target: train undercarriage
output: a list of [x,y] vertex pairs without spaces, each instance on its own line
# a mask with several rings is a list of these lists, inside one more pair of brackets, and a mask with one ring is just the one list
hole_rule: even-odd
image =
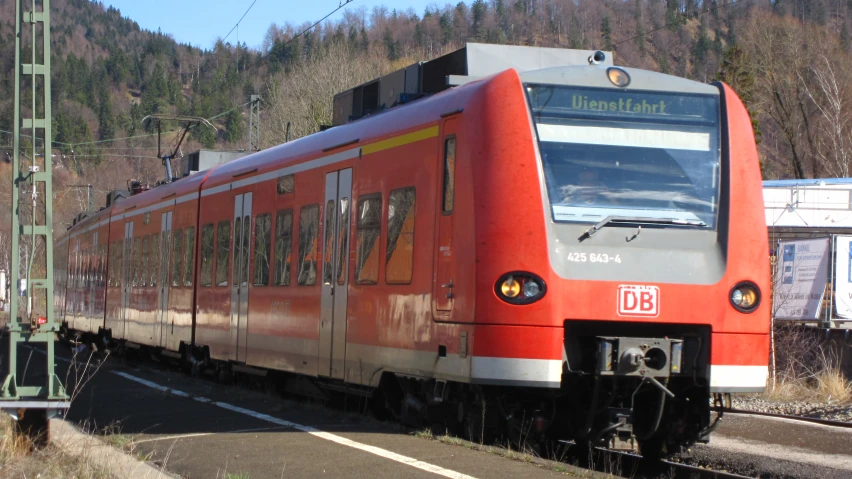
[[[643,337],[639,336],[617,337],[594,335],[598,328],[573,323],[566,331],[566,354],[561,388],[555,389],[480,385],[384,373],[377,388],[364,387],[333,380],[314,378],[227,362],[210,360],[204,348],[183,347],[179,353],[113,340],[108,331],[101,330],[97,335],[64,330],[66,337],[95,351],[113,350],[123,356],[134,349],[147,357],[181,367],[191,375],[207,375],[221,381],[273,382],[278,390],[289,394],[325,401],[355,396],[362,399],[377,417],[396,421],[414,428],[429,428],[481,443],[507,443],[519,448],[535,448],[543,452],[553,444],[573,444],[580,448],[598,447],[613,450],[637,452],[650,459],[679,452],[697,442],[706,440],[720,417],[711,422],[710,394],[706,371],[709,331],[687,326],[674,329],[669,336]],[[634,333],[650,333],[648,325],[633,326]],[[718,394],[714,402],[722,401]]]

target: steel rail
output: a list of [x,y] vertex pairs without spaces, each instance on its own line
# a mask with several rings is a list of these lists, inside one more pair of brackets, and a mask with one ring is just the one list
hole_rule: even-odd
[[662,477],[674,479],[682,478],[695,479],[752,479],[752,476],[746,476],[726,471],[721,471],[664,459],[656,462],[650,461],[637,454],[596,448],[598,452],[607,455],[618,456],[621,460],[621,472],[631,474],[627,477]]
[[[767,417],[793,420],[794,421],[805,422],[835,427],[852,429],[852,422],[840,421],[802,416],[791,415],[753,411],[738,409],[731,409],[725,408],[721,411],[725,413]],[[719,411],[719,408],[714,408],[713,411]]]

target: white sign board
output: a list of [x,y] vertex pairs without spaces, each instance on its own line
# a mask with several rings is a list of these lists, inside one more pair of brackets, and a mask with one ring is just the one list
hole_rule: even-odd
[[835,238],[836,251],[835,256],[835,282],[834,287],[835,309],[834,316],[845,319],[852,319],[852,263],[852,236],[842,235],[837,235]]
[[776,274],[774,281],[774,311],[776,319],[813,321],[820,318],[821,303],[828,280],[828,262],[830,255],[829,238],[807,240],[783,241],[779,243]]

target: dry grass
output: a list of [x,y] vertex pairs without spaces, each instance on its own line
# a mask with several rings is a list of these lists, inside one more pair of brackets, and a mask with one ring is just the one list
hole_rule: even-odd
[[793,325],[782,324],[775,327],[775,340],[776,362],[774,387],[767,388],[767,398],[788,401],[799,401],[822,402],[835,404],[852,403],[852,383],[842,369],[843,345],[825,341],[820,336],[820,332]]
[[8,415],[0,413],[0,477],[7,478],[80,479],[102,478],[107,479],[113,477],[109,472],[103,470],[85,459],[72,456],[67,454],[55,446],[50,445],[44,449],[30,452],[28,441],[13,433],[14,423]]

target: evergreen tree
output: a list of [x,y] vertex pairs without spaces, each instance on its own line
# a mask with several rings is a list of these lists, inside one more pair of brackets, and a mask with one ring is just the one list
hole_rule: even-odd
[[612,39],[612,30],[610,22],[609,16],[604,16],[601,25],[601,34],[603,42],[603,49],[607,51],[612,51],[614,47]]
[[753,109],[756,97],[755,74],[755,67],[745,51],[735,44],[727,48],[722,59],[720,70],[716,76],[716,80],[724,82],[736,91],[749,113],[756,138],[759,143],[761,135],[757,114]]
[[643,0],[636,0],[636,33],[635,38],[640,55],[641,58],[645,58],[646,52],[646,34],[644,26],[644,22],[642,8]]
[[231,143],[239,142],[243,138],[244,132],[244,123],[241,111],[237,109],[230,112],[225,116],[225,140]]

